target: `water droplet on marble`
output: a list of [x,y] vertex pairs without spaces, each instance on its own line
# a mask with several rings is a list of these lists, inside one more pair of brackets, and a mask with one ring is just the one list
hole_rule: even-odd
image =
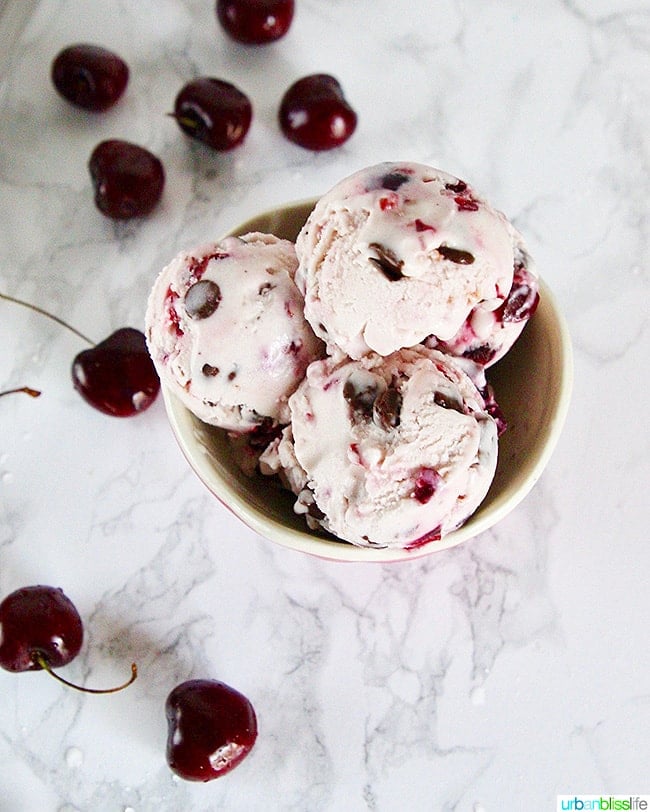
[[84,758],[83,753],[79,748],[75,747],[69,747],[65,754],[65,760],[68,767],[72,768],[76,768],[80,766],[83,762]]
[[1,481],[5,484],[9,484],[13,481],[14,477],[13,473],[8,471],[2,472],[0,477]]
[[473,812],[487,812],[486,808],[483,804],[479,802],[475,802],[473,806]]

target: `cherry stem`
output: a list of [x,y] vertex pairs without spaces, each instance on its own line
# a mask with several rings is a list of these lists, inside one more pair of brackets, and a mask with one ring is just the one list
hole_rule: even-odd
[[62,677],[57,673],[53,671],[43,652],[37,650],[32,653],[32,661],[41,668],[58,681],[67,686],[83,693],[98,694],[111,694],[123,690],[133,683],[137,677],[137,667],[135,663],[131,663],[131,677],[124,684],[114,687],[106,689],[96,689],[84,687],[71,682]]
[[96,343],[62,319],[55,315],[35,305],[4,293],[0,292],[0,298],[34,311],[48,318],[69,330],[77,336],[92,346],[96,346]]
[[191,130],[197,130],[199,125],[195,119],[173,113],[168,113],[167,115],[173,118],[181,125]]
[[0,393],[0,397],[11,394],[24,393],[28,395],[33,398],[37,398],[41,395],[41,391],[32,388],[27,386],[1,391]]

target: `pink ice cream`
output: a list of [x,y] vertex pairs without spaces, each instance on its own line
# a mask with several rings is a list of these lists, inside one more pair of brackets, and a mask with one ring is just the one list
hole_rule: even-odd
[[305,513],[311,527],[320,526],[342,539],[361,546],[413,548],[443,536],[462,524],[473,513],[487,493],[495,471],[497,456],[497,427],[473,381],[452,358],[419,345],[383,357],[371,352],[359,360],[327,358],[310,364],[305,379],[290,399],[291,425],[263,453],[260,466],[266,474],[279,474],[285,485],[297,495],[295,511]]
[[360,171],[341,181],[319,200],[297,238],[296,246],[299,262],[295,280],[305,298],[305,315],[316,333],[327,342],[329,354],[343,353],[356,360],[371,351],[383,355],[424,342],[453,355],[464,356],[484,366],[494,363],[511,347],[538,303],[537,277],[521,236],[501,213],[494,209],[463,181],[439,170],[416,163],[383,163]]
[[145,322],[149,351],[163,383],[201,420],[233,432],[249,432],[289,422],[288,399],[303,378],[307,365],[322,354],[322,345],[303,317],[303,299],[294,282],[297,261],[293,244],[270,235],[252,233],[239,237],[229,237],[191,252],[181,253],[160,273],[150,294]]

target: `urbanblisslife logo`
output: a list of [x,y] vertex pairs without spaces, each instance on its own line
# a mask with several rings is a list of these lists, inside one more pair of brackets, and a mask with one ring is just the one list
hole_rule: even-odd
[[559,795],[557,799],[556,811],[586,812],[590,810],[598,810],[602,812],[616,812],[623,810],[644,812],[650,809],[650,795]]

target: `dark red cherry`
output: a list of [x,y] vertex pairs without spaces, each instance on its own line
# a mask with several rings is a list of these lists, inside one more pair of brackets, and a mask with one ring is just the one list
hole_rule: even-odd
[[74,659],[80,651],[83,640],[83,627],[81,619],[74,605],[61,589],[44,585],[37,585],[17,589],[0,603],[0,667],[12,672],[22,672],[42,669],[64,685],[86,693],[99,694],[113,693],[122,690],[132,683],[137,677],[137,668],[135,664],[131,664],[131,677],[122,685],[105,689],[88,688],[72,683],[51,670],[66,665]]
[[126,219],[147,215],[152,211],[161,198],[164,186],[165,175],[162,163],[157,157],[143,147],[119,139],[111,139],[99,143],[92,152],[88,164],[94,190],[96,207],[105,215],[114,219]]
[[295,5],[294,0],[217,0],[216,11],[219,22],[225,31],[235,40],[241,43],[255,45],[265,44],[277,40],[286,34],[289,29],[293,19]]
[[186,84],[177,95],[175,102],[175,110],[173,115],[181,129],[188,135],[219,151],[229,150],[242,143],[248,132],[252,118],[252,106],[248,97],[234,85],[219,79],[208,77],[200,77]]
[[74,605],[59,588],[38,585],[18,589],[6,597],[0,605],[0,666],[8,671],[17,672],[40,669],[44,667],[35,658],[39,653],[52,668],[65,666],[79,653],[83,639],[82,621]]
[[289,87],[282,99],[279,111],[279,119],[281,130],[289,140],[307,149],[318,151],[328,150],[339,146],[348,140],[355,131],[357,123],[357,115],[345,98],[340,83],[332,76],[325,74],[314,74],[302,78]]
[[[72,368],[72,377],[75,387],[90,405],[109,415],[130,416],[146,409],[155,399],[160,387],[159,379],[146,347],[145,334],[132,328],[119,329],[101,343],[97,344],[63,319],[29,302],[0,292],[0,299],[19,305],[42,315],[64,327],[91,346],[88,350],[81,352],[75,357]],[[23,392],[34,397],[40,396],[40,392],[28,386],[1,393]]]
[[256,714],[250,701],[238,691],[219,681],[206,679],[194,679],[182,683],[174,688],[167,698],[165,708],[168,726],[168,733],[166,755],[168,765],[177,775],[186,780],[206,782],[224,775],[238,765],[250,751],[257,739],[257,725]]
[[73,104],[90,111],[103,111],[114,105],[122,95],[128,82],[129,70],[123,59],[116,54],[100,46],[88,44],[76,44],[65,48],[57,55],[52,64],[51,71],[52,80],[59,94]]
[[441,476],[435,469],[424,467],[419,471],[415,481],[412,495],[420,504],[426,504],[431,498],[439,487],[442,480]]
[[539,303],[538,280],[523,266],[515,267],[513,282],[507,298],[502,308],[502,321],[507,322],[517,322],[529,320],[535,312]]
[[97,345],[76,355],[72,367],[72,377],[75,388],[89,404],[100,411],[109,415],[123,417],[131,416],[147,409],[154,402],[160,387],[160,381],[146,346],[145,336],[142,332],[133,328],[121,328]]

